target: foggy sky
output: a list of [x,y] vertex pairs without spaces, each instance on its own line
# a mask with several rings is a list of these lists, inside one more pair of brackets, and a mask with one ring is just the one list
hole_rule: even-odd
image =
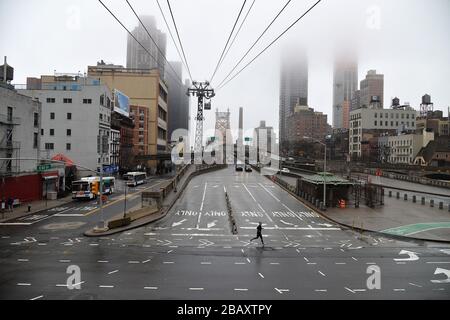
[[[391,97],[398,96],[402,102],[409,102],[418,110],[422,94],[431,94],[436,109],[447,111],[450,101],[449,81],[450,77],[450,44],[449,40],[450,20],[450,0],[400,0],[390,1],[370,0],[324,0],[280,40],[226,87],[219,91],[213,102],[213,112],[206,112],[206,129],[214,126],[215,108],[225,111],[228,107],[232,113],[232,126],[237,127],[239,107],[244,107],[244,127],[248,129],[259,125],[259,120],[266,120],[268,125],[278,128],[280,52],[288,45],[301,45],[307,49],[309,62],[309,106],[328,114],[328,123],[332,122],[333,51],[344,48],[358,52],[360,82],[370,68],[385,75],[384,104],[389,107]],[[126,65],[127,34],[97,0],[0,0],[0,56],[8,55],[8,63],[15,68],[15,83],[25,83],[26,77],[59,72],[87,72],[87,65],[94,65],[102,59],[112,63]],[[209,80],[240,8],[242,0],[172,0],[171,3],[194,80],[200,81]],[[246,51],[286,1],[257,0],[241,32],[217,74],[212,85],[217,85]],[[293,0],[286,10],[245,60],[250,60],[316,1]],[[141,0],[130,0],[139,14],[154,15],[157,20],[158,28],[167,34],[167,60],[180,60],[177,54],[155,1]],[[104,0],[131,31],[138,23],[125,1]],[[169,21],[169,13],[165,0],[159,0]],[[195,103],[191,103],[191,111],[195,112]],[[247,0],[247,9],[253,0]],[[189,77],[185,69],[183,78]]]

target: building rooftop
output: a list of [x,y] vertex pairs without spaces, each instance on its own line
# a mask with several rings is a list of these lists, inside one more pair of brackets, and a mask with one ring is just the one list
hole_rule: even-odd
[[350,185],[354,184],[352,182],[341,177],[340,177],[328,172],[320,172],[316,174],[309,176],[305,176],[301,179],[303,180],[314,184],[321,184],[323,185],[325,179],[326,184],[339,185]]

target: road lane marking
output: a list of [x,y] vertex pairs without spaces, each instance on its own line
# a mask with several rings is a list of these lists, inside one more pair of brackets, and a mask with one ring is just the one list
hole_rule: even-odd
[[248,291],[248,289],[246,288],[235,288],[234,291]]
[[251,263],[251,262],[249,258],[245,259],[249,262],[247,263]]
[[145,290],[156,290],[159,288],[157,287],[144,287]]
[[409,283],[410,285],[418,287],[423,287],[421,286],[413,283]]
[[264,279],[264,276],[260,273],[258,273],[259,276]]
[[108,273],[109,274],[113,274],[118,272],[120,270],[115,270]]
[[142,261],[142,264],[144,264],[151,261],[151,259],[146,259],[148,260]]
[[170,261],[167,261],[163,262],[163,264],[174,264],[175,262]]
[[401,288],[399,289],[398,287],[397,289],[393,289],[393,291],[400,292],[402,292],[406,290]]
[[114,286],[112,285],[99,285],[99,288],[114,288]]
[[34,298],[29,299],[31,300],[31,301],[40,299],[44,297],[45,296],[41,295],[39,296],[38,296]]
[[189,288],[189,290],[194,291],[202,291],[205,289],[203,288]]
[[327,289],[315,289],[316,292],[327,292]]
[[313,263],[312,264],[311,262],[306,264],[310,265],[316,265],[318,263]]
[[211,262],[201,262],[202,265],[211,265]]
[[99,260],[96,262],[101,263],[109,263],[109,261]]
[[17,286],[31,286],[31,283],[17,283]]
[[72,261],[70,260],[59,260],[60,263],[69,263]]
[[356,293],[354,291],[346,287],[344,287],[345,289],[352,293]]
[[365,289],[353,289],[354,292],[364,292],[367,290]]
[[[205,182],[204,192],[203,193],[202,200],[200,208],[200,213],[201,215],[201,211],[203,210],[204,203],[206,192],[207,186],[207,182]],[[197,222],[197,226],[198,228],[198,224]]]
[[277,262],[274,262],[270,263],[270,265],[277,265],[281,264]]
[[244,265],[247,263],[243,262],[236,262],[233,264],[238,265]]
[[29,262],[29,259],[17,259],[18,262]]
[[281,202],[280,199],[279,199],[274,195],[260,183],[258,184],[267,192],[276,200],[278,201],[276,202]]
[[287,289],[284,289],[274,288],[279,294],[283,294],[284,292],[288,292],[291,290]]
[[425,262],[428,264],[450,264],[450,262]]
[[129,264],[138,264],[141,262],[139,261],[128,261]]
[[356,258],[352,257],[352,258],[354,261],[358,261]]
[[344,265],[347,263],[343,262],[337,262],[334,264],[339,265]]
[[318,271],[321,275],[325,277],[326,276],[323,272],[319,271]]

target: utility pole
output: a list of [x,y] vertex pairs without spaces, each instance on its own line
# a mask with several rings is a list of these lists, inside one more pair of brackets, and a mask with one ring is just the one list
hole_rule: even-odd
[[188,89],[187,94],[189,96],[197,96],[198,102],[197,114],[196,119],[196,130],[194,150],[194,163],[198,164],[202,164],[201,157],[202,153],[203,131],[203,123],[204,119],[203,112],[205,110],[210,110],[211,106],[210,102],[204,103],[205,99],[209,100],[215,96],[214,89],[209,87],[210,83],[208,82],[192,82],[193,87]]

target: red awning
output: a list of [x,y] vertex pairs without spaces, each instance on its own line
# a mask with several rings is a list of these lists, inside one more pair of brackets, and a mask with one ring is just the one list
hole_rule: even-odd
[[63,161],[64,161],[66,166],[73,166],[73,161],[69,158],[66,156],[62,154],[57,154],[50,160]]

